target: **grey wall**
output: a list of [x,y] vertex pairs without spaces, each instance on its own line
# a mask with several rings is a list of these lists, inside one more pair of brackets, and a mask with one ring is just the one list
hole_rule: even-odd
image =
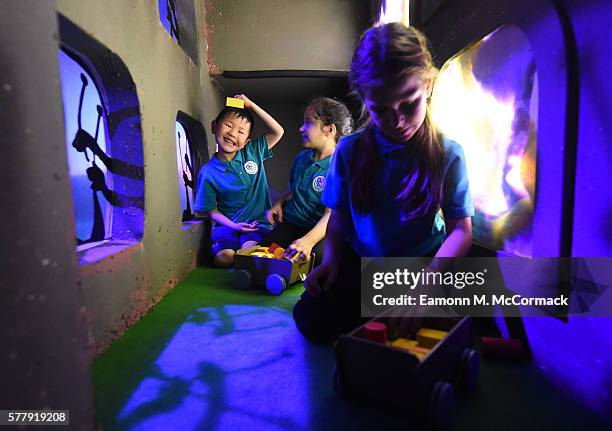
[[0,196],[1,221],[0,324],[2,331],[2,346],[0,350],[0,405],[2,409],[69,409],[71,429],[94,429],[89,363],[86,347],[86,326],[84,320],[83,284],[78,282],[79,275],[78,262],[74,250],[74,230],[63,124],[62,102],[59,81],[56,9],[54,1],[25,0],[18,2],[0,2],[0,14],[5,21],[0,30],[0,131],[2,192]]
[[[215,37],[211,38],[232,69],[346,69],[356,40],[367,23],[368,7],[346,0],[302,2],[275,1],[248,5],[253,13],[240,15],[238,21],[228,20],[239,7],[237,1],[195,2],[196,26],[201,33],[197,48],[199,68],[161,27],[156,1],[134,0],[85,1],[79,0],[40,1],[26,0],[19,2],[0,2],[0,10],[6,22],[1,31],[0,76],[2,158],[3,257],[1,279],[0,323],[5,335],[0,364],[1,407],[69,408],[74,429],[93,429],[93,419],[89,363],[195,267],[203,225],[183,226],[180,217],[174,135],[176,113],[181,110],[200,120],[207,130],[210,154],[214,149],[214,138],[210,133],[210,123],[224,104],[223,90],[211,80],[206,61],[214,56],[208,52],[206,18],[216,22]],[[119,56],[126,65],[135,82],[140,105],[145,173],[145,230],[143,242],[98,262],[80,267],[75,249],[74,225],[63,123],[61,87],[58,66],[58,12]],[[286,134],[267,166],[272,192],[281,193],[286,189],[291,162],[302,148],[298,131],[305,101],[292,101],[261,104],[285,126]],[[224,18],[204,9],[221,4],[228,10]],[[227,55],[236,46],[238,35],[242,53]]]
[[[180,109],[202,122],[209,133],[209,124],[221,107],[220,93],[212,84],[206,69],[197,67],[164,29],[159,19],[157,2],[112,0],[104,2],[73,0],[59,0],[58,11],[122,58],[131,73],[137,89],[140,105],[145,171],[145,233],[141,243],[99,262],[80,267],[78,273],[84,293],[86,315],[90,325],[90,348],[97,354],[134,322],[194,268],[202,231],[201,224],[183,230],[180,216],[174,135],[176,114]],[[203,3],[196,2],[197,27],[202,29],[204,20]],[[206,46],[203,38],[198,48],[201,64],[206,64]],[[209,136],[209,145],[214,148],[214,140]],[[73,228],[65,227],[67,233]]]
[[[288,189],[288,184],[289,174],[294,158],[299,152],[303,150],[299,128],[302,124],[303,114],[302,104],[298,103],[292,104],[266,104],[262,106],[282,125],[285,130],[284,136],[274,148],[273,151],[274,157],[265,163],[269,186],[273,200]],[[262,133],[261,126],[256,129],[256,133]]]
[[208,39],[212,48],[212,72],[221,72],[225,70],[280,70],[284,69],[299,70],[348,70],[351,55],[361,33],[369,25],[370,15],[370,0],[248,0],[208,0],[211,7],[207,9]]

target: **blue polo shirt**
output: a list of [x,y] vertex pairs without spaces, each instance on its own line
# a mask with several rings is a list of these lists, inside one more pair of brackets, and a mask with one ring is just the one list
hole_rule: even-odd
[[[401,208],[395,199],[400,189],[406,170],[407,151],[405,146],[395,144],[389,141],[377,130],[375,135],[379,150],[382,155],[382,168],[378,177],[372,178],[375,188],[373,210],[367,214],[361,214],[353,208],[349,187],[351,172],[351,162],[356,143],[365,131],[361,130],[342,139],[332,159],[322,200],[324,205],[333,209],[338,209],[348,216],[346,222],[347,227],[348,243],[358,255],[376,257],[381,256],[422,256],[430,253],[441,245],[446,235],[444,221],[439,211],[432,215],[404,222],[401,219]],[[444,195],[441,209],[446,219],[472,217],[474,213],[469,187],[464,153],[458,143],[445,138],[443,142],[445,152],[444,175]]]
[[207,212],[216,209],[235,223],[259,221],[259,228],[263,230],[272,230],[264,212],[272,206],[263,161],[272,157],[272,151],[268,149],[266,137],[262,136],[251,141],[229,162],[218,159],[215,154],[201,169],[198,178],[198,185],[194,207],[197,212]]
[[300,152],[294,161],[290,174],[290,180],[289,184],[292,195],[285,205],[283,211],[283,220],[290,223],[306,228],[311,228],[320,220],[323,215],[325,208],[321,201],[321,195],[325,187],[327,174],[331,159],[331,155],[318,161],[313,160],[315,155],[314,150],[305,150]]

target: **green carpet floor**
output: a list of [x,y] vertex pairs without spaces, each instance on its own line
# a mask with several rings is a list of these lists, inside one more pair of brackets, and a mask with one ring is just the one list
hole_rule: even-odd
[[[293,324],[291,309],[303,290],[301,285],[294,286],[277,298],[262,290],[238,291],[228,288],[230,274],[225,270],[198,268],[163,298],[161,302],[111,346],[93,365],[96,411],[99,427],[103,430],[321,430],[427,429],[424,424],[399,412],[361,403],[343,401],[336,397],[330,385],[334,356],[332,346],[314,346],[304,341]],[[477,430],[549,430],[604,429],[595,417],[545,379],[533,365],[485,362],[482,368],[480,387],[474,395],[458,394],[454,429]]]

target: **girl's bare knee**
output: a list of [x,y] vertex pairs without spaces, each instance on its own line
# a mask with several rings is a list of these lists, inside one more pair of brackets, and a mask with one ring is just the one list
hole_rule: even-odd
[[258,242],[253,240],[249,240],[251,241],[246,241],[241,247],[242,249],[255,246],[259,243]]
[[224,249],[219,251],[215,254],[213,262],[215,266],[222,267],[228,267],[233,265],[234,259],[235,251],[231,249]]

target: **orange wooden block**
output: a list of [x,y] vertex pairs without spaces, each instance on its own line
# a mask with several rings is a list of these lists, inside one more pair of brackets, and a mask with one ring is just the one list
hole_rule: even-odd
[[418,359],[422,361],[429,352],[429,349],[423,347],[417,346],[416,346],[409,349],[410,352],[416,355]]

